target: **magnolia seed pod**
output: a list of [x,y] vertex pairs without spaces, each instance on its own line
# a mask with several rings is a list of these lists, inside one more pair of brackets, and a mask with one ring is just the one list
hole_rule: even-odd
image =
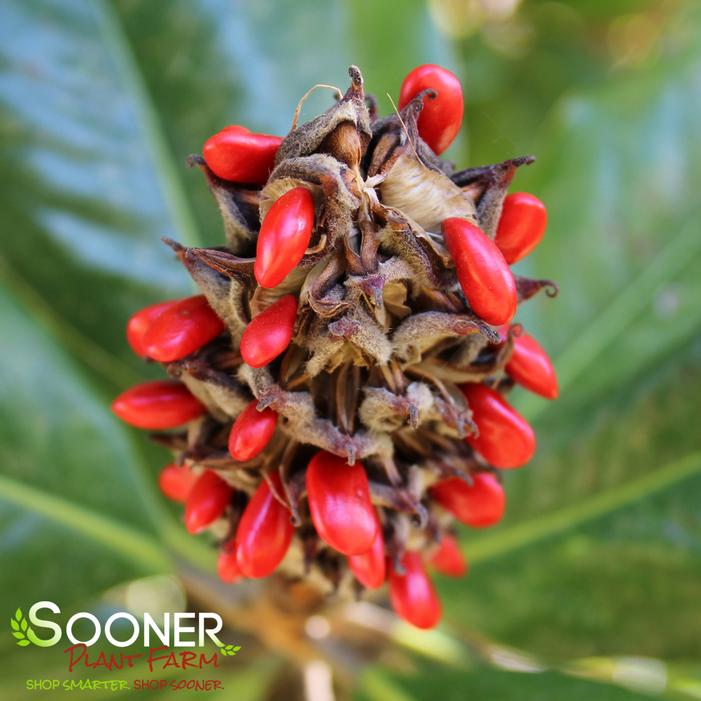
[[518,329],[494,328],[510,323],[518,305],[544,289],[550,296],[557,290],[552,282],[513,276],[507,264],[530,251],[543,225],[531,199],[522,207],[507,191],[518,167],[533,161],[529,156],[458,171],[439,155],[455,136],[462,117],[462,91],[454,75],[430,65],[409,75],[401,92],[400,111],[380,118],[376,103],[365,95],[361,71],[351,66],[349,88],[322,115],[298,125],[303,96],[289,133],[277,139],[237,126],[224,129],[209,140],[205,155],[188,159],[200,168],[223,218],[223,246],[190,248],[166,239],[201,293],[193,300],[149,306],[129,320],[128,341],[138,355],[155,357],[172,380],[136,386],[118,397],[112,406],[121,419],[148,430],[174,457],[158,478],[165,496],[185,503],[185,527],[193,533],[208,530],[220,548],[216,572],[225,584],[275,575],[275,592],[309,596],[310,613],[319,611],[329,591],[342,600],[388,584],[390,602],[398,615],[411,624],[425,629],[438,624],[442,608],[425,566],[449,576],[463,575],[467,566],[452,529],[455,519],[472,527],[495,526],[504,513],[505,497],[498,471],[524,465],[536,451],[532,428],[503,397],[515,382],[548,397],[557,393],[556,377],[542,349]]

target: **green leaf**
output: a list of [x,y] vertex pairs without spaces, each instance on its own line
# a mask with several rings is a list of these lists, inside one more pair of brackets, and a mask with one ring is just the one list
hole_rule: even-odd
[[[522,180],[548,203],[552,217],[543,247],[520,267],[538,276],[555,276],[563,289],[557,300],[533,300],[523,316],[524,323],[552,350],[561,381],[562,398],[551,404],[516,391],[512,402],[535,422],[540,445],[535,461],[524,469],[506,475],[509,508],[504,524],[486,533],[465,534],[465,551],[474,564],[472,576],[463,584],[444,583],[450,617],[506,643],[558,660],[583,655],[632,652],[670,659],[689,660],[701,616],[701,602],[694,593],[701,585],[697,552],[701,542],[701,524],[695,514],[701,487],[701,437],[693,425],[700,411],[701,351],[697,341],[701,327],[701,240],[698,235],[696,194],[701,177],[701,149],[694,115],[701,107],[701,52],[684,48],[651,71],[614,80],[604,89],[568,96],[558,105],[542,136],[539,162]],[[692,26],[701,26],[697,11]]]
[[237,652],[241,649],[241,646],[235,646],[232,644],[224,644],[220,646],[220,653],[224,656],[235,656]]
[[[50,324],[56,340],[114,385],[125,385],[143,373],[142,364],[130,354],[122,333],[127,317],[145,300],[155,300],[187,291],[189,285],[179,266],[166,255],[160,238],[188,225],[178,217],[180,199],[173,196],[169,166],[154,139],[157,133],[145,125],[139,90],[131,82],[118,49],[108,32],[109,3],[47,3],[32,1],[8,3],[4,9],[1,58],[5,84],[1,99],[4,154],[0,172],[8,187],[2,192],[6,230],[22,233],[4,238],[5,280],[29,307],[33,319]],[[32,27],[30,35],[22,29]]]
[[3,227],[13,235],[3,237],[3,255],[0,261],[0,313],[3,319],[3,342],[0,351],[0,522],[5,535],[0,564],[4,572],[0,593],[10,601],[19,594],[28,601],[48,598],[68,607],[96,596],[111,584],[148,573],[171,570],[170,549],[202,562],[196,542],[170,517],[155,490],[154,473],[168,456],[138,440],[110,414],[109,401],[120,389],[149,375],[148,369],[131,354],[124,339],[124,323],[133,310],[150,301],[182,293],[189,288],[185,274],[166,252],[158,238],[179,228],[186,240],[194,228],[183,208],[159,131],[149,122],[139,90],[110,31],[109,3],[41,2],[9,2],[3,9],[0,48],[0,115]]
[[26,637],[23,632],[19,631],[15,631],[11,633],[15,638],[22,639],[23,639]]
[[[66,606],[127,577],[169,569],[166,556],[155,538],[152,518],[137,475],[130,467],[140,460],[114,418],[110,417],[103,394],[96,394],[74,365],[6,293],[0,292],[0,310],[7,329],[12,329],[0,352],[4,401],[0,405],[0,430],[4,473],[0,478],[0,522],[7,537],[3,555],[2,595],[10,600],[20,593],[28,601],[50,598]],[[35,576],[36,563],[42,563],[42,577]]]
[[17,630],[19,630],[19,623],[14,619],[10,619],[10,624],[12,629]]
[[521,673],[480,667],[470,672],[449,671],[433,668],[418,674],[401,674],[389,673],[377,668],[371,668],[363,674],[358,693],[353,697],[355,701],[431,701],[438,698],[448,701],[462,701],[466,699],[497,699],[501,701],[558,701],[563,698],[572,701],[637,701],[641,698],[637,692],[617,688],[582,679],[576,679],[554,672]]
[[23,647],[25,647],[31,644],[29,640],[25,639],[17,641],[17,645]]

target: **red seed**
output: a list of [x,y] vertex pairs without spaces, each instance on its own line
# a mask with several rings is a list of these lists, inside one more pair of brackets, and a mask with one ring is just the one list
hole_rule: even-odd
[[438,95],[433,99],[424,97],[424,105],[418,121],[419,134],[437,155],[448,148],[461,128],[464,106],[463,91],[459,80],[451,71],[433,64],[425,64],[413,69],[405,78],[400,89],[399,106],[400,110],[423,90],[429,88],[434,90]]
[[177,304],[178,300],[171,300],[158,303],[148,306],[140,310],[131,316],[127,323],[126,332],[127,341],[132,349],[139,357],[147,357],[146,347],[144,343],[144,338],[147,332],[156,319],[164,312],[173,305]]
[[290,190],[277,199],[265,216],[258,235],[254,273],[259,286],[266,288],[273,288],[280,284],[302,259],[309,244],[314,223],[315,210],[313,197],[307,188],[300,186]]
[[162,469],[159,475],[159,486],[163,494],[171,500],[181,502],[185,501],[197,477],[187,465],[179,466],[175,464],[169,464]]
[[535,249],[542,239],[547,226],[547,211],[544,204],[536,197],[528,193],[511,193],[505,199],[495,239],[496,244],[502,252],[507,262],[512,264],[525,257]]
[[224,544],[219,554],[217,562],[217,573],[221,581],[225,583],[233,583],[241,579],[243,576],[238,565],[235,544],[233,539]]
[[364,586],[369,589],[375,589],[381,587],[385,580],[386,576],[386,562],[384,550],[384,538],[378,521],[378,528],[377,533],[370,549],[365,553],[349,556],[348,559],[349,568],[358,581]]
[[496,326],[506,323],[513,318],[517,307],[517,290],[513,276],[502,254],[492,240],[478,227],[463,218],[448,218],[443,222],[442,227],[445,242],[455,264],[458,281],[468,302],[476,315],[488,323]]
[[499,522],[503,516],[505,508],[505,496],[503,488],[495,476],[487,472],[480,472],[472,474],[472,485],[459,478],[450,478],[439,482],[431,488],[431,495],[440,505],[451,513],[461,522],[472,527],[478,528],[491,526]]
[[346,555],[358,555],[367,552],[372,546],[379,529],[378,520],[370,499],[369,486],[366,473],[362,464],[358,462],[351,466],[339,457],[326,452],[317,452],[309,463],[306,475],[306,481],[308,500],[313,523],[319,536],[334,549]]
[[407,551],[401,560],[401,565],[406,573],[398,574],[394,568],[390,568],[389,578],[390,590],[390,602],[397,615],[416,627],[424,629],[434,628],[441,618],[441,605],[432,582],[425,570],[420,554],[416,552]]
[[[272,574],[285,556],[292,538],[294,529],[290,519],[290,511],[275,498],[265,478],[260,484],[246,507],[239,523],[236,535],[237,562],[241,571],[246,577],[261,578]],[[270,478],[278,494],[283,492],[279,476],[275,473],[271,473]]]
[[251,320],[242,335],[240,346],[240,352],[243,359],[249,366],[256,368],[265,366],[286,350],[291,340],[297,312],[297,299],[292,295],[286,295],[278,300]]
[[231,182],[263,185],[266,182],[274,166],[275,156],[282,141],[280,137],[264,134],[253,133],[244,127],[233,125],[225,128],[207,140],[203,149],[203,156],[207,165],[218,177]]
[[170,362],[179,360],[193,353],[217,337],[225,328],[225,324],[210,307],[203,294],[183,299],[172,305],[156,318],[145,334],[144,340],[147,356],[160,362]]
[[267,408],[259,412],[257,408],[257,401],[252,401],[239,415],[233,424],[229,435],[228,446],[229,452],[233,459],[241,462],[250,460],[262,452],[275,433],[278,416],[273,410]]
[[518,336],[514,337],[514,345],[511,357],[505,367],[506,371],[513,380],[527,389],[548,399],[555,399],[558,395],[558,383],[556,374],[549,357],[537,341],[527,333],[523,332]]
[[112,402],[112,410],[121,420],[135,427],[151,430],[169,429],[185,424],[204,413],[206,409],[189,391],[182,383],[170,381],[151,381],[134,386],[121,394]]
[[222,516],[233,495],[233,488],[213,471],[205,470],[199,477],[192,487],[185,503],[185,511],[184,518],[186,529],[193,534],[200,532]]
[[514,468],[522,466],[532,458],[536,448],[536,440],[533,430],[524,418],[504,400],[498,392],[483,385],[471,383],[462,386],[461,389],[473,413],[473,418],[479,430],[479,436],[468,436],[465,441],[494,466],[500,468]]
[[430,559],[430,564],[441,574],[452,577],[462,577],[467,571],[467,563],[460,549],[457,541],[452,535],[444,534],[441,539],[438,549]]

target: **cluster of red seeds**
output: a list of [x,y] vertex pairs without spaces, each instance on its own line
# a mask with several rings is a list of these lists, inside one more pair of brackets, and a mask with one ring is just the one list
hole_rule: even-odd
[[[310,517],[318,538],[346,558],[348,567],[361,586],[375,590],[388,580],[391,604],[400,617],[421,628],[433,627],[440,619],[440,603],[425,568],[425,561],[442,574],[459,577],[468,569],[455,537],[443,528],[435,545],[424,552],[408,549],[391,558],[386,550],[383,523],[372,500],[365,466],[359,461],[349,464],[338,456],[321,450],[307,462],[304,484]],[[558,396],[557,381],[551,362],[536,340],[511,323],[517,307],[519,290],[509,266],[530,253],[540,241],[546,228],[546,209],[536,197],[526,193],[513,193],[505,197],[494,240],[466,218],[449,217],[442,221],[442,241],[450,254],[464,299],[476,317],[497,329],[501,340],[491,343],[497,350],[509,343],[511,351],[504,368],[509,380],[551,400]],[[218,572],[224,582],[272,575],[286,556],[296,530],[278,473],[270,470],[240,505],[235,533],[221,544]],[[204,294],[156,304],[137,312],[127,323],[127,340],[137,355],[166,364],[187,358],[223,336],[227,325],[211,308]],[[307,187],[297,186],[280,195],[263,217],[257,237],[253,274],[258,287],[272,289],[280,285],[308,253],[316,218],[315,201]],[[478,381],[460,386],[477,429],[464,438],[476,454],[495,468],[516,468],[531,460],[537,444],[531,427],[492,386]],[[430,64],[413,69],[402,85],[399,103],[401,109],[428,89],[417,125],[421,139],[438,155],[448,147],[462,126],[463,96],[459,81],[451,72]],[[223,181],[261,186],[267,182],[283,139],[231,125],[208,139],[202,154],[209,169]],[[184,524],[190,533],[202,532],[225,514],[239,493],[217,472],[181,461],[164,467],[159,484],[166,497],[185,503]],[[182,427],[205,414],[208,409],[179,381],[154,381],[131,388],[114,400],[113,411],[124,421],[139,428],[160,431]],[[494,525],[502,517],[506,498],[495,470],[484,468],[463,476],[443,477],[429,486],[426,494],[460,522],[476,528]],[[265,368],[290,347],[298,316],[298,298],[286,293],[249,320],[237,349],[241,361],[252,368]],[[230,423],[227,448],[232,460],[243,463],[262,454],[279,429],[277,412],[252,400]]]

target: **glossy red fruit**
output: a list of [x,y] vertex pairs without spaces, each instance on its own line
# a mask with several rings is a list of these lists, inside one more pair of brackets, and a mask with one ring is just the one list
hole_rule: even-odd
[[545,232],[547,225],[547,211],[545,205],[534,195],[527,193],[511,193],[505,199],[495,239],[496,244],[502,252],[507,263],[512,264],[523,258],[532,252],[540,242]]
[[273,288],[280,284],[302,259],[309,244],[314,224],[315,209],[313,197],[307,188],[300,186],[290,190],[277,199],[265,216],[258,236],[254,269],[255,278],[260,286],[266,288]]
[[286,295],[278,300],[251,320],[242,335],[240,346],[240,352],[243,359],[249,366],[256,368],[265,366],[286,350],[291,340],[297,312],[297,299],[292,295]]
[[517,307],[517,290],[513,276],[502,254],[492,240],[478,227],[463,218],[448,218],[443,222],[442,227],[445,242],[455,264],[458,281],[470,306],[478,317],[495,326],[506,323],[513,318]]
[[558,395],[558,382],[554,368],[547,354],[537,341],[527,333],[523,332],[518,336],[514,336],[514,345],[511,357],[505,367],[507,373],[513,380],[527,389],[548,399],[555,399]]
[[451,513],[461,522],[472,527],[478,528],[491,526],[499,522],[503,516],[505,508],[505,494],[502,486],[493,474],[486,472],[480,472],[472,475],[472,485],[459,478],[450,478],[439,482],[431,488],[431,495],[441,506]]
[[434,99],[424,98],[424,105],[418,121],[419,134],[435,153],[439,154],[448,148],[461,128],[464,106],[463,92],[459,79],[451,72],[440,66],[432,64],[425,64],[413,69],[405,78],[400,89],[399,106],[400,110],[423,90],[429,88],[438,93]]
[[201,474],[193,485],[186,500],[184,518],[186,529],[193,534],[200,532],[222,516],[233,495],[233,488],[214,472],[209,469]]
[[479,430],[479,436],[469,436],[465,439],[473,449],[479,453],[492,465],[499,468],[514,468],[522,466],[532,458],[536,448],[536,440],[533,430],[524,418],[504,400],[498,392],[481,384],[470,384],[462,385],[461,389],[473,413],[473,418]]
[[306,484],[309,507],[315,528],[320,537],[333,548],[346,555],[358,555],[366,552],[371,548],[379,530],[378,518],[370,500],[368,479],[363,465],[358,462],[351,466],[339,457],[326,452],[319,452],[312,459],[307,467]]
[[217,573],[221,581],[225,583],[233,583],[239,580],[243,577],[237,562],[237,557],[235,543],[232,539],[224,544],[219,554],[217,562]]
[[155,319],[146,333],[143,340],[147,356],[160,362],[170,362],[179,360],[193,353],[217,337],[225,328],[225,324],[210,307],[204,295],[198,295],[180,300],[166,309]]
[[262,185],[266,182],[274,166],[275,156],[282,141],[282,137],[253,133],[244,127],[230,125],[211,137],[204,143],[203,156],[207,165],[218,177],[231,182]]
[[151,381],[134,386],[121,394],[112,402],[112,410],[121,420],[135,427],[151,430],[158,430],[174,428],[182,425],[196,418],[205,412],[205,408],[189,391],[182,383],[170,381]]
[[431,558],[429,563],[441,574],[453,577],[462,577],[467,571],[467,563],[459,547],[457,540],[452,535],[444,534],[442,537],[437,550]]
[[434,628],[441,618],[441,605],[432,582],[425,570],[420,554],[416,552],[407,551],[401,561],[405,574],[398,574],[394,568],[390,568],[389,578],[390,592],[390,602],[397,615],[416,627],[424,629]]
[[370,549],[365,553],[349,556],[348,559],[349,568],[357,580],[364,586],[369,589],[375,589],[382,586],[386,577],[386,560],[384,550],[384,540],[381,528],[378,521],[378,528],[377,533]]
[[[265,577],[273,573],[287,553],[294,531],[289,510],[275,498],[267,481],[263,479],[246,507],[239,523],[236,536],[237,563],[241,571],[246,577],[257,578]],[[279,495],[283,492],[281,483],[277,473],[272,473],[271,479]]]
[[140,310],[131,316],[127,323],[126,332],[127,341],[134,352],[141,357],[147,357],[146,347],[144,343],[144,338],[147,332],[156,319],[165,311],[174,305],[178,303],[178,300],[171,300],[158,303],[148,306]]
[[162,469],[159,475],[159,486],[163,494],[168,498],[174,501],[183,502],[185,501],[197,477],[187,465],[179,466],[175,464],[169,464]]
[[275,433],[278,416],[273,410],[267,408],[260,412],[256,409],[258,402],[254,400],[242,411],[233,423],[229,436],[228,445],[229,453],[233,459],[241,462],[249,460],[260,454]]

